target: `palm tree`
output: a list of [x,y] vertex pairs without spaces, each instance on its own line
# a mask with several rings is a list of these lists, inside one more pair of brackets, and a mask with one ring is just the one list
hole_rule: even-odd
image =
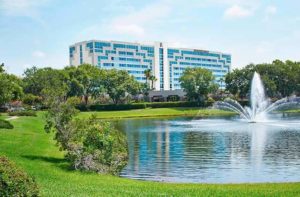
[[149,79],[151,80],[151,87],[153,91],[154,88],[154,82],[158,79],[153,75],[151,75]]
[[146,78],[146,84],[148,84],[148,80],[149,80],[151,76],[151,71],[152,73],[151,69],[148,69],[144,71],[144,74]]
[[221,89],[222,89],[223,81],[224,83],[224,78],[221,77],[218,81],[221,85]]
[[222,87],[224,80],[225,79],[221,77],[218,81],[220,83],[221,89],[220,88],[221,92],[221,98],[223,95],[223,88]]

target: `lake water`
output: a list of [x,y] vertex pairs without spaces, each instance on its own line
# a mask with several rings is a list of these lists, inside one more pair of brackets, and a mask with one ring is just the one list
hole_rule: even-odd
[[116,121],[116,127],[127,134],[129,149],[129,163],[122,172],[120,176],[136,179],[170,182],[217,183],[273,182],[300,182],[300,116],[280,115],[272,115],[272,122],[250,124],[240,120],[235,117],[227,118],[213,118],[205,119],[183,118],[131,119]]

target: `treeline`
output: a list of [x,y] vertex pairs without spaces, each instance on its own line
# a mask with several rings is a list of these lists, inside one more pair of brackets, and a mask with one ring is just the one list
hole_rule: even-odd
[[[106,104],[107,105],[119,105],[123,104],[126,108],[134,108],[137,106],[127,106],[124,104],[132,103],[133,98],[142,102],[149,101],[148,93],[153,87],[155,79],[150,70],[145,70],[144,74],[146,79],[146,83],[140,83],[131,75],[126,70],[108,69],[101,69],[95,66],[88,64],[83,64],[78,66],[68,66],[62,69],[54,69],[49,67],[43,68],[32,67],[25,70],[21,78],[5,73],[2,64],[1,71],[1,76],[5,78],[2,82],[7,84],[2,85],[0,92],[0,106],[14,100],[22,100],[24,104],[32,106],[41,106],[48,107],[53,101],[58,99],[62,102],[70,99],[79,106],[96,105]],[[180,82],[186,93],[187,100],[190,102],[195,102],[199,105],[204,106],[208,94],[217,90],[218,86],[214,81],[214,77],[211,71],[201,68],[187,68],[180,78]],[[178,102],[171,105],[168,102],[160,107],[177,106],[187,106],[191,104]],[[103,108],[103,106],[95,106],[98,108]],[[109,106],[105,108],[115,108]],[[121,106],[115,109],[123,108]],[[148,106],[144,104],[142,107]]]
[[132,95],[143,93],[145,85],[136,81],[133,76],[129,75],[127,71],[117,70],[116,69],[108,70],[100,69],[94,66],[88,64],[84,64],[79,66],[68,66],[63,69],[43,68],[34,67],[26,69],[21,79],[15,75],[7,74],[3,68],[4,66],[2,63],[0,73],[0,106],[13,100],[22,100],[25,104],[32,105],[40,104],[42,105],[46,105],[52,102],[52,100],[58,98],[63,101],[67,100],[69,98],[74,97],[74,103],[77,99],[87,105],[91,99],[93,103],[114,103],[112,104],[128,103],[132,99]]
[[[21,78],[5,72],[3,63],[0,66],[0,107],[12,101],[22,100],[24,104],[47,106],[54,99],[58,98],[62,101],[72,98],[74,102],[85,105],[90,104],[126,104],[131,103],[133,98],[137,95],[143,95],[142,101],[147,101],[148,91],[152,88],[148,87],[153,84],[155,80],[152,76],[149,70],[144,73],[146,78],[149,83],[138,83],[127,71],[113,69],[107,70],[98,68],[88,64],[84,64],[77,66],[68,66],[62,69],[44,68],[33,67],[26,70]],[[293,94],[300,95],[300,62],[274,60],[271,64],[251,64],[241,69],[235,69],[226,75],[225,80],[227,94],[223,95],[224,91],[219,91],[212,72],[206,69],[198,68],[189,68],[185,70],[179,80],[183,89],[186,93],[187,100],[192,102],[203,103],[210,99],[209,95],[218,100],[226,96],[233,95],[239,99],[243,99],[248,98],[250,90],[251,81],[254,72],[258,72],[261,76],[268,96],[272,98],[282,98]]]
[[300,92],[300,62],[287,61],[285,62],[279,60],[275,60],[270,64],[256,64],[258,65],[251,64],[241,69],[235,69],[225,77],[226,89],[227,90],[238,98],[248,98],[251,86],[251,80],[253,76],[254,72],[256,72],[260,74],[268,96],[272,98],[280,98],[289,96],[294,94],[299,96]]

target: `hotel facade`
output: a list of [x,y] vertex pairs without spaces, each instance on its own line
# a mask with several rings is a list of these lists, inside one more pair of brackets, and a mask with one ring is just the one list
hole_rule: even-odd
[[157,42],[152,45],[114,41],[109,41],[91,40],[77,43],[69,47],[70,65],[76,66],[85,63],[91,64],[104,69],[115,69],[126,70],[130,74],[134,76],[137,81],[144,83],[146,79],[144,74],[144,70],[151,69],[153,74],[156,78],[154,86],[154,90],[177,90],[181,89],[179,79],[185,69],[189,67],[199,67],[208,69],[212,71],[217,83],[224,88],[224,83],[220,83],[220,78],[223,78],[231,70],[231,55],[229,54],[204,50],[185,48],[178,48],[170,47],[165,43]]

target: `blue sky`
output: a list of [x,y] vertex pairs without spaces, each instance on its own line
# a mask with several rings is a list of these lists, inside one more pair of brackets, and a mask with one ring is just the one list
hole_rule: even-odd
[[56,68],[61,68],[68,65],[68,46],[78,41],[94,39],[107,40],[134,41],[142,42],[165,41],[175,47],[189,47],[226,52],[232,54],[233,68],[242,67],[250,63],[270,62],[275,59],[300,61],[300,1],[296,0],[184,0],[158,0],[154,1],[140,0],[20,0],[0,0],[0,62],[4,62],[9,72],[21,75],[25,68],[35,65],[39,67],[50,66]]

